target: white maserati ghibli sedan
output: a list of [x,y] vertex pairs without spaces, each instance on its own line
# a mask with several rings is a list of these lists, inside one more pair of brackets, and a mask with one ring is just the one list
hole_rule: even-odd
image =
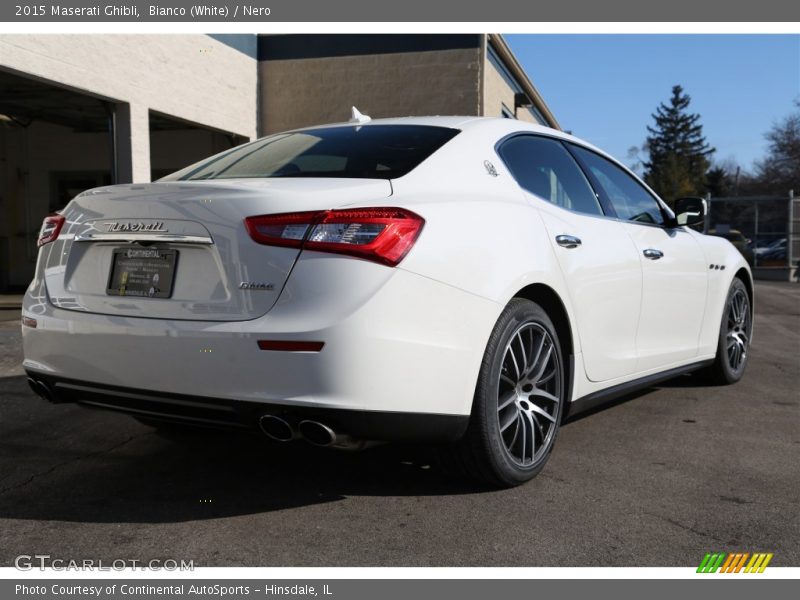
[[427,442],[440,444],[448,465],[495,486],[513,486],[531,479],[544,467],[564,418],[620,395],[696,369],[721,385],[739,381],[747,364],[752,330],[753,284],[748,264],[727,240],[700,234],[707,211],[702,199],[679,200],[675,213],[626,167],[596,148],[562,132],[509,119],[443,117],[372,120],[355,112],[354,121],[271,135],[204,160],[153,183],[105,186],[79,194],[60,214],[46,218],[40,234],[38,265],[23,306],[24,365],[33,391],[53,402],[73,402],[125,412],[151,424],[178,423],[257,430],[278,441],[301,439],[319,445],[354,449],[375,441]]

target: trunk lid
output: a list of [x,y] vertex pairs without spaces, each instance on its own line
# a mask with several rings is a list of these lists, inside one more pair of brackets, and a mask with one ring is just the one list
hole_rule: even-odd
[[299,253],[299,249],[259,245],[251,239],[244,227],[245,216],[328,209],[359,202],[374,201],[380,205],[392,192],[389,180],[316,178],[258,179],[175,182],[112,186],[88,191],[75,198],[63,212],[66,222],[57,241],[43,248],[44,275],[50,300],[58,308],[127,317],[221,321],[250,320],[266,314],[275,303]]

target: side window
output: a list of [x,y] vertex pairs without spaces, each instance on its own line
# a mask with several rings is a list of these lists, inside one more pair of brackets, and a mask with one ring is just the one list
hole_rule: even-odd
[[539,197],[563,208],[578,212],[599,215],[603,214],[599,201],[586,178],[570,154],[559,141],[544,137],[517,135],[504,142],[499,149],[499,154],[521,187]]
[[612,162],[595,153],[578,146],[572,145],[573,149],[580,157],[597,180],[617,213],[620,219],[652,224],[664,225],[665,221],[660,206],[654,197],[634,178],[628,173]]

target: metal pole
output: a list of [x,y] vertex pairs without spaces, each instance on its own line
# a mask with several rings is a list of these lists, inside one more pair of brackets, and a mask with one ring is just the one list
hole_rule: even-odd
[[754,252],[754,266],[758,266],[758,254],[755,250],[759,248],[759,242],[758,238],[759,232],[759,211],[758,202],[754,200],[754,210],[755,214],[754,221],[754,245],[755,243]]
[[790,277],[791,275],[791,270],[793,263],[793,255],[794,229],[794,201],[793,190],[789,190],[788,230],[787,241],[787,265],[790,270]]
[[739,182],[741,167],[737,166],[735,177],[734,188],[734,196],[738,196]]

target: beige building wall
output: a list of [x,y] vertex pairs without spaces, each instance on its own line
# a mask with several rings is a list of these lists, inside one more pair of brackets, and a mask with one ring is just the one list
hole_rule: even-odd
[[[484,87],[484,116],[497,117],[503,116],[503,105],[513,114],[514,110],[514,99],[515,91],[507,82],[492,62],[487,60],[485,64]],[[517,118],[522,121],[537,123],[538,121],[531,112],[525,108],[520,108],[517,112]]]
[[480,111],[482,53],[480,48],[416,52],[262,61],[259,66],[261,103],[260,118],[263,134],[319,124],[345,121],[349,119],[351,105],[374,118],[402,116],[443,115],[479,115]]

